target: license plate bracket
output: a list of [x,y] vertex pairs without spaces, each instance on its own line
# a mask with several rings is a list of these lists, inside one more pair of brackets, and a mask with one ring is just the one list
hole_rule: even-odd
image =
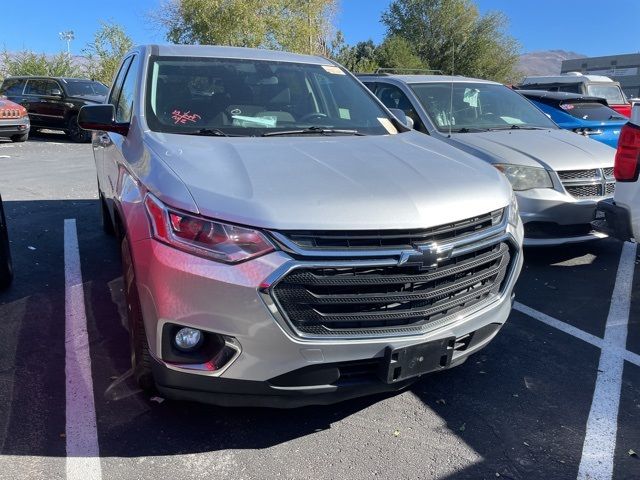
[[385,351],[384,361],[382,363],[380,374],[381,379],[389,384],[395,383],[427,373],[440,370],[445,369],[450,365],[454,349],[455,341],[455,337],[449,337],[438,340],[404,347],[395,348],[388,346]]

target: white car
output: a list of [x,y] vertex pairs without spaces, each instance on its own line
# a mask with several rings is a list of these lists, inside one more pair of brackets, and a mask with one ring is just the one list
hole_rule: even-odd
[[616,185],[614,198],[601,201],[598,205],[598,215],[600,219],[595,222],[597,228],[624,241],[634,239],[640,242],[640,104],[635,104],[629,121],[622,129],[615,159],[614,174],[616,181]]

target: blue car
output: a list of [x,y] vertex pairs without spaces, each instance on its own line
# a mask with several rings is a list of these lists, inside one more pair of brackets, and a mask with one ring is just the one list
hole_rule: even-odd
[[605,99],[573,93],[530,90],[516,90],[524,96],[546,114],[560,127],[586,136],[616,148],[621,129],[628,119],[609,107]]

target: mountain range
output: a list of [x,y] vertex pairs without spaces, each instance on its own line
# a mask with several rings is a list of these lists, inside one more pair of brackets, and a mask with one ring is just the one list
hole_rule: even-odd
[[586,55],[571,51],[559,50],[549,50],[545,51],[538,51],[526,53],[521,55],[517,69],[524,75],[556,75],[560,74],[562,61],[567,59],[586,58]]

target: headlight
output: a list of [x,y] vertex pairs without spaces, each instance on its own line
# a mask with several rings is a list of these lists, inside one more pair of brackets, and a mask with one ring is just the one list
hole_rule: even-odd
[[494,164],[494,166],[504,174],[512,185],[513,190],[520,191],[536,188],[553,188],[553,184],[550,175],[544,168],[534,167],[528,167],[510,164]]
[[227,263],[237,263],[266,254],[274,250],[273,246],[261,232],[255,230],[219,222],[179,212],[168,208],[150,193],[145,196],[145,204],[152,226],[154,238],[175,248],[200,256]]
[[509,208],[509,223],[513,226],[517,227],[519,219],[519,209],[516,195],[512,192],[511,202]]

